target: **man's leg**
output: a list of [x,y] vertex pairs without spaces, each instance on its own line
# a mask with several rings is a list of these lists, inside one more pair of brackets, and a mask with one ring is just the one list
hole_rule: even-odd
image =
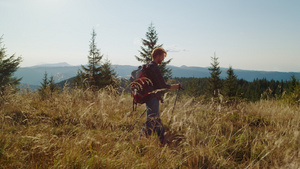
[[145,134],[151,135],[153,131],[156,132],[155,130],[156,126],[156,118],[160,117],[159,116],[159,100],[156,98],[152,98],[146,103],[147,109],[148,107],[147,113],[146,130],[147,133]]
[[163,125],[161,121],[161,119],[157,119],[156,121],[155,128],[156,129],[154,129],[157,134],[159,138],[161,143],[164,144],[165,140],[164,142],[165,138],[165,130]]
[[148,117],[155,117],[159,116],[158,111],[159,113],[159,103],[158,99],[154,98],[151,98],[150,100],[146,102],[147,109],[147,119],[145,124],[141,131],[141,136],[144,135],[147,137],[152,134],[153,131],[155,127],[155,123],[153,123],[153,121],[149,118]]
[[146,105],[148,109],[147,112],[147,117],[159,117],[159,100],[156,98],[151,98],[147,103],[146,101]]
[[156,132],[159,138],[161,143],[164,143],[165,137],[165,130],[160,118],[159,113],[159,100],[155,98],[151,98],[146,104],[147,108],[148,106],[147,117],[146,127],[146,131],[150,136],[152,133],[152,131]]

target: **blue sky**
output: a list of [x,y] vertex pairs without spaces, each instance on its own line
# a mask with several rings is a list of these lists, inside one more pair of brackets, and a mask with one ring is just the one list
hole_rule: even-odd
[[235,69],[300,72],[300,1],[294,0],[285,1],[279,0],[213,0],[209,1],[199,0],[165,0],[161,1],[155,0],[151,1],[141,0],[22,0],[0,0],[0,36],[3,35],[3,40],[8,54],[15,54],[23,58],[22,67],[31,66],[44,63],[51,63],[66,62],[73,65],[86,64],[92,29],[94,28],[97,34],[96,41],[101,52],[112,64],[131,65],[139,65],[134,56],[139,54],[141,43],[141,38],[144,38],[151,21],[155,26],[159,39],[158,43],[168,50],[168,58],[173,58],[171,65],[179,66],[184,65],[206,67],[210,66],[211,58],[215,52],[222,68],[231,66]]

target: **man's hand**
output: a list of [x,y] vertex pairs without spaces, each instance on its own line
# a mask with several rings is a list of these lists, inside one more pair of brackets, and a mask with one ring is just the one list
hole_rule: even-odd
[[180,90],[183,89],[182,86],[183,85],[179,83],[178,86],[177,90],[178,89]]

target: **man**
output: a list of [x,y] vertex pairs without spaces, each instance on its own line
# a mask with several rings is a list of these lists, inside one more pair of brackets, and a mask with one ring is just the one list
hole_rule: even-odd
[[163,102],[162,97],[162,92],[157,90],[162,89],[179,89],[183,86],[181,84],[175,85],[167,85],[164,80],[160,71],[158,65],[162,63],[167,54],[165,50],[160,47],[153,50],[151,55],[152,57],[152,61],[151,63],[147,65],[146,71],[147,77],[148,78],[152,81],[154,91],[158,91],[159,92],[154,92],[148,96],[147,97],[146,101],[147,111],[147,118],[145,127],[143,127],[142,132],[143,135],[144,133],[147,137],[148,136],[152,134],[152,132],[156,132],[159,137],[161,143],[164,144],[166,143],[167,139],[166,133],[163,125],[160,118],[159,111],[159,99],[162,103]]

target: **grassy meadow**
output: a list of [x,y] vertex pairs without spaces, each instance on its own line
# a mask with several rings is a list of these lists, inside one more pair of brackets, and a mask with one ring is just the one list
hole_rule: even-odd
[[180,95],[175,110],[172,114],[175,97],[174,92],[167,95],[165,101],[160,107],[160,113],[162,121],[170,135],[170,144],[162,146],[155,135],[150,138],[140,137],[139,133],[145,120],[145,114],[130,131],[131,127],[145,109],[145,105],[138,106],[137,111],[132,113],[132,97],[127,94],[120,94],[108,88],[95,93],[89,90],[72,89],[65,87],[63,91],[58,93],[51,93],[42,100],[38,92],[31,92],[26,90],[16,93],[7,90],[2,97],[2,101],[0,109],[0,168],[292,168],[300,168],[300,106],[291,105],[275,100],[263,100],[253,103],[243,102],[236,104],[218,104],[205,101],[200,98],[193,98]]

